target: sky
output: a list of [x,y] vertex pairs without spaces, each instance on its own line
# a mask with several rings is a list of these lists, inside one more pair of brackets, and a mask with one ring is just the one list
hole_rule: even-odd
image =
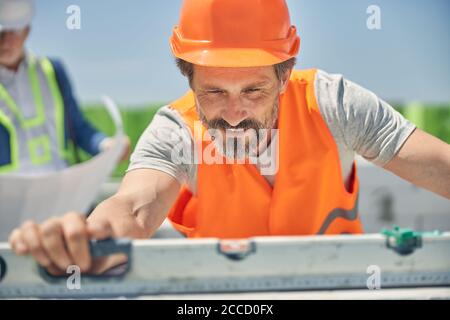
[[[290,9],[291,23],[297,26],[301,40],[301,48],[296,69],[318,68],[333,73],[341,73],[346,78],[372,91],[385,100],[406,103],[418,101],[434,103],[450,102],[450,1],[443,0],[286,0]],[[168,102],[176,99],[188,89],[187,82],[175,66],[168,42],[173,27],[177,22],[182,0],[36,0],[36,13],[27,47],[40,56],[60,57],[65,63],[78,97],[84,103],[99,101],[101,94],[108,94],[122,106],[142,105],[152,102]],[[367,9],[371,4],[380,7],[381,30],[370,30],[367,26]],[[70,5],[77,5],[80,9],[80,29],[71,30],[67,28],[66,21],[71,15],[65,12]]]

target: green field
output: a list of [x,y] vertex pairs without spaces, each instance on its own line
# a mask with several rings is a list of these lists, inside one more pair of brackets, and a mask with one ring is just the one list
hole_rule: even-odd
[[[450,104],[444,105],[421,105],[417,104],[406,106],[398,104],[393,104],[397,110],[421,128],[426,131],[440,138],[450,144]],[[121,112],[123,119],[125,132],[130,138],[134,147],[139,137],[143,131],[148,125],[156,112],[165,103],[156,103],[134,108],[122,108]],[[95,127],[109,135],[114,134],[114,127],[112,121],[109,117],[107,111],[100,105],[84,105],[83,110],[85,116]],[[114,177],[121,177],[129,164],[124,162],[120,164],[113,174]],[[80,157],[84,160],[89,158],[85,153]]]

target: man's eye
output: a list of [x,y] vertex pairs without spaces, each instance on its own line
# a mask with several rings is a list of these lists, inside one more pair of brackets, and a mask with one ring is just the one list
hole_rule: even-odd
[[207,93],[212,94],[221,94],[224,92],[221,90],[208,90]]
[[249,88],[251,89],[247,89],[243,92],[248,93],[252,93],[259,92],[262,90],[258,88]]

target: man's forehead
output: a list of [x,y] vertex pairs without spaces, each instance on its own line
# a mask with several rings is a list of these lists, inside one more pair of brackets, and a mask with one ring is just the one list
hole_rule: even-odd
[[248,86],[253,85],[262,86],[271,84],[276,79],[276,75],[273,66],[242,68],[232,68],[214,67],[194,66],[194,78],[197,84],[203,86],[219,86],[231,83],[235,85]]

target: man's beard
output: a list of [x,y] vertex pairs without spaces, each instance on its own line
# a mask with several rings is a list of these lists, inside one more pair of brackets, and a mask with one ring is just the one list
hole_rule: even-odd
[[278,118],[279,103],[277,98],[273,108],[265,115],[264,121],[260,121],[255,119],[246,119],[242,121],[236,126],[232,126],[222,118],[207,120],[205,116],[197,105],[196,106],[199,117],[215,144],[216,149],[227,158],[236,161],[243,162],[250,157],[254,158],[259,156],[259,155],[269,143],[271,138],[271,131],[274,127]]

